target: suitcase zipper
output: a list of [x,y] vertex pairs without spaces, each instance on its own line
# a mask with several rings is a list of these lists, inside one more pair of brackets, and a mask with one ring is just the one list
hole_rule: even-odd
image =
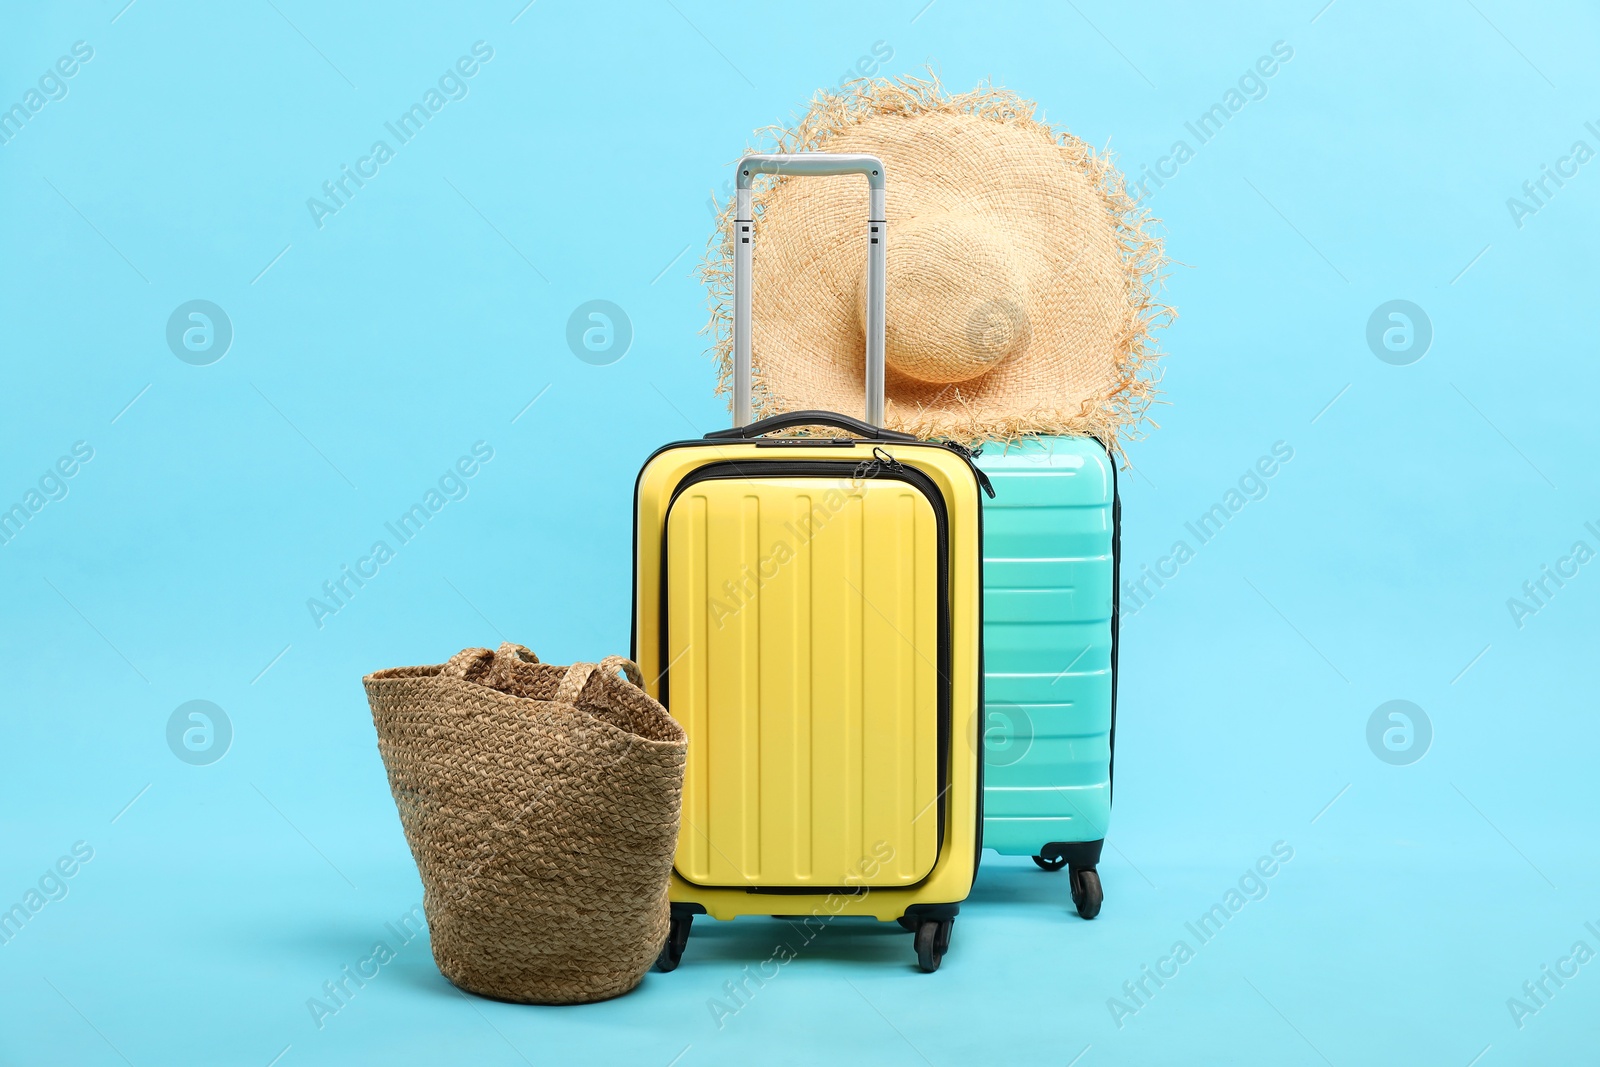
[[944,439],[931,442],[940,445],[962,457],[973,471],[980,486],[990,499],[995,499],[996,493],[990,480],[986,474],[975,462],[975,458],[982,453],[982,448],[974,449],[969,449],[955,441]]

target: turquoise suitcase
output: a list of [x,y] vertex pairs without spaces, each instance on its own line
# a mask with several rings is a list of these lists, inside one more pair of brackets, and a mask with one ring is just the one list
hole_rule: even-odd
[[1103,897],[1097,869],[1111,810],[1116,691],[1119,504],[1115,465],[1100,442],[1086,437],[1045,437],[985,446],[975,460],[996,487],[994,499],[984,499],[984,664],[987,723],[984,739],[984,845],[1004,855],[1029,855],[1045,871],[1069,868],[1071,893],[1079,915],[1088,920],[1098,915]]

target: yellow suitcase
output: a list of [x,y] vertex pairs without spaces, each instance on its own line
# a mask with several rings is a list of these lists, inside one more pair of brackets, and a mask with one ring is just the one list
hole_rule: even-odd
[[[636,484],[634,655],[651,691],[687,729],[689,742],[680,837],[671,884],[672,925],[658,964],[665,971],[677,967],[695,914],[801,916],[807,940],[837,916],[868,916],[911,929],[921,969],[934,971],[948,946],[953,919],[972,885],[981,848],[981,485],[988,483],[964,449],[883,430],[883,168],[870,156],[750,156],[739,163],[735,308],[735,429],[664,447],[648,459]],[[868,230],[868,422],[826,412],[796,412],[749,424],[750,180],[754,173],[867,175],[873,204]],[[858,436],[770,437],[766,434],[798,427],[843,429]]]

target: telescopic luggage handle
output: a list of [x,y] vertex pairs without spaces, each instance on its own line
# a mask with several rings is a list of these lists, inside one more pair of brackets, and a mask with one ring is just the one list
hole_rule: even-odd
[[865,421],[875,427],[883,426],[885,407],[885,378],[886,196],[883,164],[878,158],[866,154],[800,153],[748,155],[739,162],[736,180],[733,369],[734,373],[733,426],[744,427],[753,419],[751,315],[753,217],[751,204],[753,179],[756,174],[776,174],[792,176],[816,176],[860,174],[868,178],[869,190],[866,350]]

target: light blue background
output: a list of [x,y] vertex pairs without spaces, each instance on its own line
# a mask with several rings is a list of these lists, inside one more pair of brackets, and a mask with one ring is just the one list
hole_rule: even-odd
[[[759,15],[697,0],[367,5],[104,2],[6,6],[0,37],[0,104],[10,106],[79,39],[95,56],[0,152],[4,417],[0,422],[0,502],[11,504],[79,440],[95,455],[0,553],[4,614],[0,906],[10,906],[79,840],[95,854],[0,952],[0,1061],[31,1064],[733,1062],[1378,1063],[1504,1064],[1591,1060],[1600,1031],[1600,962],[1590,963],[1519,1030],[1505,1003],[1600,922],[1595,644],[1600,564],[1590,563],[1519,629],[1505,602],[1600,523],[1595,428],[1598,162],[1590,162],[1519,228],[1505,202],[1600,124],[1600,16],[1582,4],[1310,2],[1228,5],[791,4]],[[990,854],[941,972],[916,975],[907,937],[874,929],[831,930],[719,1030],[706,1004],[786,932],[763,920],[698,925],[681,968],[612,1003],[569,1010],[510,1006],[456,995],[416,941],[319,1031],[305,1004],[421,896],[377,756],[360,675],[510,638],[559,663],[627,649],[630,487],[653,446],[721,426],[694,269],[711,229],[708,203],[754,128],[781,121],[883,41],[895,75],[933,63],[954,90],[993,77],[1137,173],[1280,39],[1295,55],[1149,203],[1169,230],[1171,327],[1159,431],[1132,447],[1123,486],[1125,572],[1155,561],[1278,440],[1295,458],[1123,628],[1118,787],[1100,920],[1072,915],[1063,879]],[[321,230],[305,204],[480,39],[495,58]],[[305,605],[478,440],[495,458],[321,630]],[[1106,1005],[1280,839],[1296,858],[1121,1029]],[[225,359],[201,368],[177,360],[163,338],[172,309],[195,298],[223,306],[236,333]],[[1364,341],[1368,315],[1389,299],[1415,300],[1433,321],[1432,349],[1409,367],[1380,362]],[[164,739],[171,711],[193,698],[220,704],[235,728],[226,758],[202,768],[178,761]],[[624,306],[636,335],[613,366],[582,363],[563,340],[569,312],[590,298]],[[1367,748],[1367,718],[1387,699],[1416,701],[1436,733],[1420,763],[1391,767]]]

